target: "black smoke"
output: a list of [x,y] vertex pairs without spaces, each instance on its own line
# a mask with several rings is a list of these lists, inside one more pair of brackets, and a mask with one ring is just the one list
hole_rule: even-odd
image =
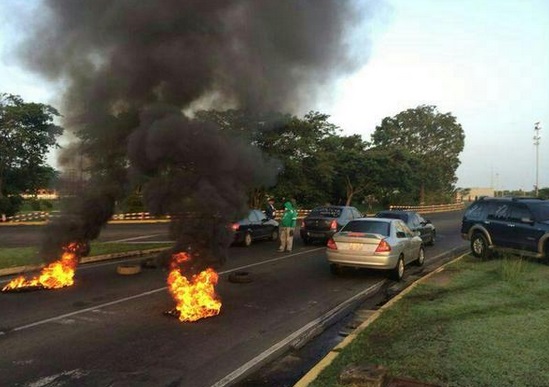
[[[242,215],[245,208],[247,190],[253,186],[274,184],[277,170],[276,163],[266,158],[249,144],[229,136],[218,128],[193,120],[183,113],[202,108],[238,108],[253,112],[275,111],[296,113],[314,103],[321,93],[341,75],[356,70],[361,63],[349,54],[349,33],[366,14],[367,8],[350,0],[97,0],[90,1],[50,0],[45,2],[34,20],[37,24],[20,50],[26,66],[51,79],[61,81],[66,86],[63,98],[64,126],[75,134],[79,141],[67,149],[67,155],[84,158],[89,177],[86,191],[70,201],[64,215],[47,228],[42,252],[47,261],[54,260],[61,246],[73,241],[88,241],[97,237],[102,227],[112,216],[116,203],[137,185],[144,187],[144,196],[151,212],[176,214],[172,229],[178,239],[177,248],[182,249],[200,234],[209,236],[196,243],[217,253],[213,245],[226,246],[228,235],[221,225]],[[201,213],[208,221],[187,218],[191,214]],[[197,225],[207,223],[207,230],[198,232]]]

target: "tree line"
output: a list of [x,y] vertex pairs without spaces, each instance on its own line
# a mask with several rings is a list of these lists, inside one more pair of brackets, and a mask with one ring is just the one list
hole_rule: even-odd
[[[313,110],[302,117],[276,112],[257,113],[244,110],[207,110],[195,112],[194,119],[215,124],[222,131],[231,136],[238,136],[261,150],[264,156],[271,159],[277,178],[274,186],[253,188],[249,194],[249,206],[258,208],[262,206],[267,196],[294,198],[302,208],[326,203],[337,204],[361,204],[385,206],[392,204],[435,204],[451,202],[455,196],[456,171],[460,163],[459,156],[463,149],[465,136],[462,127],[451,113],[441,113],[433,105],[422,105],[401,112],[394,116],[384,118],[367,140],[358,135],[344,135],[342,129],[330,122],[330,116]],[[52,187],[59,182],[59,173],[46,163],[47,152],[54,147],[59,147],[57,140],[64,130],[54,123],[60,112],[48,105],[24,102],[19,96],[0,93],[0,213],[10,215],[20,210],[22,193],[35,193],[39,188]],[[135,197],[128,200],[135,202]]]

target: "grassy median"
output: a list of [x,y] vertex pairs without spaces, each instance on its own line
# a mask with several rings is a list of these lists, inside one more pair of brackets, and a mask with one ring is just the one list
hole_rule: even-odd
[[[31,247],[5,248],[0,248],[0,269],[21,266],[42,264],[43,262],[38,255],[39,248],[36,246]],[[120,243],[106,243],[92,242],[91,245],[90,256],[94,256],[118,253],[132,251],[136,251],[170,247],[174,244],[168,243],[142,243],[138,244]]]
[[350,345],[346,346],[330,366],[321,373],[311,386],[339,386],[338,377],[346,365],[353,364],[370,364],[381,365],[387,368],[390,376],[403,377],[445,386],[547,386],[549,381],[549,266],[536,262],[530,262],[519,257],[504,257],[484,262],[467,255],[418,286],[387,310],[360,334]]

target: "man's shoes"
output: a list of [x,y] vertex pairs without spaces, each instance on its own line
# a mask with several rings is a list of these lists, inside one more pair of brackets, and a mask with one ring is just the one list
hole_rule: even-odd
[[285,251],[283,249],[279,249],[278,248],[277,252],[281,253]]

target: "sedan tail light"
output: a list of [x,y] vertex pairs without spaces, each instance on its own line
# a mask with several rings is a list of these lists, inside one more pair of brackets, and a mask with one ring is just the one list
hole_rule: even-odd
[[240,225],[239,223],[234,223],[231,225],[231,229],[234,231],[237,231],[239,229]]
[[333,238],[330,238],[327,243],[327,247],[328,249],[337,250],[337,246]]
[[333,230],[337,230],[337,221],[335,220],[333,220],[330,225],[330,229]]
[[376,249],[375,252],[390,252],[391,250],[391,248],[388,242],[384,239],[382,239]]

